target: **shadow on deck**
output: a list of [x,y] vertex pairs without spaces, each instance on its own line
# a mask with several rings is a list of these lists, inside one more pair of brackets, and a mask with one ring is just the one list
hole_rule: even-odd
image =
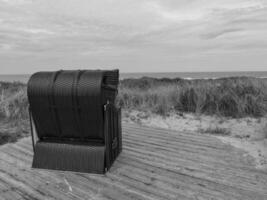
[[8,144],[0,147],[0,199],[8,199],[12,200],[23,199],[65,199],[114,199],[118,200],[139,199],[149,200],[160,199],[254,199],[267,199],[267,172],[256,169],[245,160],[247,159],[241,151],[230,146],[222,143],[215,138],[205,135],[201,135],[149,128],[131,124],[123,124],[123,151],[110,170],[106,175],[96,175],[31,169],[32,155],[33,157],[31,142],[30,138],[25,138],[14,144]]

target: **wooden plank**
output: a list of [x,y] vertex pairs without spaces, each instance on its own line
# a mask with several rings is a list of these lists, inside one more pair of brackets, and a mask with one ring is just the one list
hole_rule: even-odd
[[[226,196],[230,196],[232,197],[228,199],[236,199],[233,197],[239,196],[239,189],[236,188],[232,186],[221,183],[220,180],[215,181],[211,181],[207,179],[203,178],[199,178],[187,173],[176,171],[175,169],[169,168],[165,166],[159,165],[155,165],[155,164],[148,161],[137,159],[126,159],[122,161],[122,158],[118,160],[119,164],[121,161],[123,166],[124,166],[128,163],[132,168],[136,169],[140,168],[147,176],[150,172],[152,173],[151,178],[158,176],[159,176],[159,180],[164,180],[168,182],[174,184],[179,184],[177,185],[181,187],[181,186],[189,188],[189,190],[198,192],[202,187],[202,191],[203,190],[207,189],[208,192],[210,192],[214,193],[216,190],[222,194]],[[117,170],[120,170],[120,167],[116,166]],[[248,195],[241,195],[241,197],[246,196]],[[253,195],[249,193],[251,192],[246,192],[250,195]],[[258,196],[256,195],[255,199]],[[241,190],[241,194],[242,192],[242,188]]]
[[21,139],[17,144],[8,144],[0,147],[0,199],[10,199],[14,200],[23,199],[99,199],[105,200],[114,199],[136,200],[195,199],[258,199],[260,200],[267,199],[267,172],[258,170],[248,163],[244,162],[241,157],[243,152],[221,142],[215,138],[210,136],[191,133],[177,132],[168,130],[151,128],[130,124],[123,124],[123,152],[106,175],[96,175],[68,172],[64,172],[48,170],[31,169],[31,165],[33,153],[30,138]]
[[[88,190],[88,186],[92,186],[94,190],[97,190],[102,187],[103,188],[104,188],[103,190],[101,189],[102,194],[111,198],[112,197],[113,199],[113,195],[115,195],[114,198],[117,199],[147,199],[143,197],[141,198],[137,198],[137,194],[139,196],[141,195],[137,192],[133,193],[133,191],[127,191],[125,192],[123,188],[115,188],[115,191],[118,190],[119,190],[119,192],[117,191],[117,194],[112,191],[114,191],[114,187],[113,187],[114,183],[110,185],[105,184],[108,180],[102,180],[102,184],[101,182],[97,184],[95,180],[91,178],[89,178],[86,183],[87,187],[87,191]],[[69,182],[73,184],[71,185],[77,185],[78,181],[79,182],[79,186],[80,188],[81,178],[80,179],[79,177],[77,181],[73,183],[74,179],[75,181],[75,176],[69,179]],[[24,157],[20,157],[21,161],[26,163],[29,161],[25,160],[25,157]],[[12,151],[13,155],[17,155],[20,153],[18,152],[13,152]],[[126,193],[129,195],[127,196],[132,196],[132,198],[127,197],[125,194],[122,193]],[[39,172],[45,170],[38,170]],[[101,177],[100,182],[102,178],[103,179],[103,177]],[[112,186],[113,188],[108,188]],[[123,187],[123,185],[119,186],[122,187]],[[10,153],[9,155],[12,153],[10,152],[8,153]],[[68,176],[68,172],[67,175],[65,176]],[[14,150],[13,148],[12,150]],[[70,174],[72,174],[71,172]],[[76,178],[77,180],[77,177]]]
[[[253,188],[253,190],[261,190],[262,192],[266,192],[265,187],[265,186],[260,183],[256,181],[251,180],[251,182],[247,182],[246,179],[241,180],[239,176],[233,176],[234,172],[233,174],[228,174],[228,175],[221,170],[223,172],[221,173],[220,174],[220,170],[214,169],[212,171],[212,166],[208,169],[200,168],[201,165],[198,165],[198,163],[195,163],[194,166],[188,165],[189,164],[184,165],[174,161],[178,161],[174,158],[164,156],[151,151],[141,149],[137,149],[125,147],[124,150],[127,154],[127,156],[132,156],[142,161],[145,161],[149,162],[154,165],[159,166],[163,166],[166,168],[175,170],[177,173],[180,172],[193,175],[193,176],[213,181],[219,180],[223,183],[228,183],[234,186],[237,186],[241,184],[244,187]],[[254,187],[255,185],[259,186],[255,188]],[[236,170],[236,173],[238,173],[238,170]],[[261,181],[265,182],[265,180]]]
[[[210,171],[212,169],[217,171],[224,170],[222,171],[226,171],[230,174],[228,175],[233,175],[231,172],[234,171],[234,175],[235,174],[238,170],[240,174],[239,175],[251,176],[251,172],[258,173],[262,175],[259,171],[251,168],[240,168],[240,165],[230,165],[232,164],[227,165],[227,161],[221,162],[222,160],[211,159],[210,157],[206,156],[196,156],[186,152],[186,151],[181,153],[181,151],[177,152],[171,152],[173,151],[167,149],[159,150],[149,146],[148,144],[144,146],[138,145],[129,145],[128,142],[124,149],[133,152],[140,151],[136,153],[138,153],[142,152],[149,151],[150,154],[154,152],[155,157],[161,156],[169,162],[175,161],[174,164],[178,163],[183,165],[186,166],[192,166],[197,165],[197,168],[204,168]],[[267,178],[267,176],[263,174],[264,175],[262,176]],[[230,152],[227,153],[230,154]]]
[[[91,198],[96,195],[95,194],[91,194],[88,191],[81,193],[82,191],[74,185],[72,188],[73,191],[70,192],[67,184],[66,183],[66,177],[59,172],[53,172],[45,170],[34,170],[30,168],[25,168],[25,164],[21,164],[23,161],[19,162],[20,164],[16,163],[16,158],[12,158],[10,155],[9,159],[5,159],[6,163],[3,163],[3,160],[0,160],[1,165],[0,169],[0,171],[2,167],[8,168],[16,177],[15,179],[22,182],[27,180],[27,183],[23,183],[36,190],[40,190],[40,189],[49,194],[50,192],[53,197],[55,196],[60,199],[80,199]],[[76,190],[80,192],[76,195]]]

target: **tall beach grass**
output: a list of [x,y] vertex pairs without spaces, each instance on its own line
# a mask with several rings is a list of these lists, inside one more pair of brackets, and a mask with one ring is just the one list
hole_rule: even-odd
[[203,114],[224,116],[231,117],[244,117],[249,116],[256,117],[260,117],[266,114],[267,110],[267,79],[263,79],[244,77],[234,77],[232,78],[227,78],[204,80],[164,79],[143,78],[141,79],[126,79],[121,81],[117,102],[123,109],[134,109],[153,112],[161,115],[165,115],[172,111],[181,112],[187,112]]
[[19,138],[24,137],[22,136],[28,135],[29,131],[28,114],[28,103],[26,93],[26,85],[21,83],[10,83],[0,82],[0,145],[9,142],[15,142]]
[[[186,112],[202,114],[224,116],[236,118],[251,116],[252,117],[260,117],[267,114],[267,79],[260,79],[254,78],[243,77],[239,78],[226,78],[211,80],[202,80],[166,79],[145,78],[137,79],[127,79],[120,81],[119,92],[117,99],[117,104],[126,110],[140,110],[155,113],[164,116],[171,112]],[[8,83],[0,82],[0,144],[8,142],[13,142],[25,135],[29,134],[28,103],[26,92],[26,85],[21,83]]]
[[20,119],[27,118],[27,108],[28,104],[26,92],[26,85],[21,83],[10,83],[0,82],[0,118],[16,119]]
[[[239,77],[203,80],[203,79],[196,80],[172,79],[163,79],[147,78],[146,77],[139,79],[125,79],[120,81],[118,98],[116,103],[124,109],[133,109],[153,112],[159,114],[164,115],[171,111],[196,113],[212,115],[216,115],[232,117],[244,117],[248,116],[257,117],[264,116],[267,112],[267,79],[252,78],[246,77]],[[22,83],[8,83],[0,82],[0,119],[28,119],[28,104],[26,92],[26,85]]]

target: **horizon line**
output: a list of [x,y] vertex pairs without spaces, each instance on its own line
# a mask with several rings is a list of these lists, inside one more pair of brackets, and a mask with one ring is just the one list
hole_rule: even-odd
[[[253,70],[255,71],[249,70],[244,70],[236,71],[238,70],[235,70],[231,71],[160,71],[152,72],[148,71],[142,72],[119,72],[122,74],[134,74],[147,73],[145,74],[150,73],[156,74],[165,73],[216,73],[231,72],[235,72],[233,73],[238,72],[267,72],[267,70],[263,71],[264,70]],[[35,73],[35,72],[31,73],[7,73],[1,74],[0,72],[0,75],[29,75]],[[53,71],[53,70],[46,70],[49,71]],[[46,71],[44,70],[39,70],[42,71]],[[58,71],[59,70],[55,70],[54,71]],[[88,70],[90,70],[89,68]],[[68,71],[67,69],[66,71]]]

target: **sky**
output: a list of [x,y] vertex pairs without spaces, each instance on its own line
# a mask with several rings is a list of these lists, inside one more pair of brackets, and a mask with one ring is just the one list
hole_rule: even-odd
[[267,71],[267,0],[0,0],[0,74],[11,74],[32,73],[36,71],[67,69],[109,69],[118,68],[123,72],[177,72],[184,71],[188,72],[203,71]]

